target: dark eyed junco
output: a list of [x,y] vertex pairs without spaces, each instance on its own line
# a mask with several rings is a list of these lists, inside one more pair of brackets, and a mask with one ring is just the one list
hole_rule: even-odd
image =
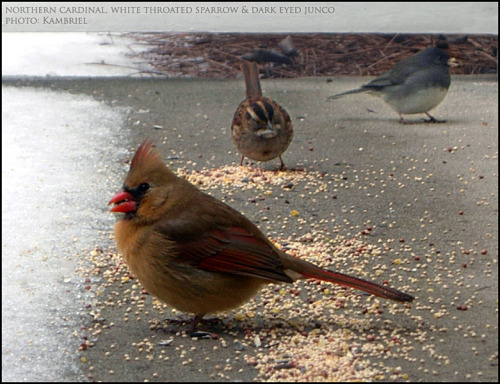
[[428,113],[442,101],[448,90],[451,80],[449,68],[450,57],[446,50],[448,46],[446,42],[438,42],[437,47],[430,47],[397,63],[390,69],[375,79],[357,89],[329,97],[329,99],[336,99],[349,94],[365,92],[379,96],[393,109],[399,114],[401,123],[406,123],[402,115],[424,113],[431,119],[426,122],[445,122],[436,119]]

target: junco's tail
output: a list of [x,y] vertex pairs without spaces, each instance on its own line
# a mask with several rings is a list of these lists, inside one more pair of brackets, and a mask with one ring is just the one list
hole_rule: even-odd
[[366,88],[359,88],[357,89],[356,89],[345,92],[335,95],[328,97],[327,101],[328,100],[332,100],[335,99],[340,98],[346,95],[351,94],[363,92],[365,92],[369,90]]

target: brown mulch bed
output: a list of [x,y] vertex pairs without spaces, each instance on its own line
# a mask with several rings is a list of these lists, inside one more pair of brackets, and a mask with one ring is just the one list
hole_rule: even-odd
[[[295,57],[292,64],[284,64],[268,63],[264,65],[266,77],[289,78],[311,76],[358,76],[379,75],[400,60],[425,48],[434,45],[438,35],[379,34],[292,34],[293,41],[300,56]],[[234,78],[240,73],[239,63],[243,54],[251,53],[254,48],[263,48],[281,53],[277,45],[287,34],[198,33],[178,33],[174,34],[156,33],[143,34],[133,33],[127,35],[141,43],[152,47],[136,57],[155,68],[151,71],[142,71],[150,74],[177,77]],[[459,66],[452,68],[452,74],[497,74],[497,51],[498,37],[491,35],[446,35],[450,48],[450,55],[458,60]]]

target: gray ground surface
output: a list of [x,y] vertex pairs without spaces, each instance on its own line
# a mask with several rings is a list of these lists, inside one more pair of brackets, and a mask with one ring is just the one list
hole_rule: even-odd
[[[494,77],[454,77],[447,97],[433,113],[435,117],[448,120],[446,124],[422,124],[420,115],[406,118],[419,124],[400,125],[396,114],[380,100],[366,95],[353,96],[331,102],[326,101],[327,97],[367,82],[366,78],[336,79],[330,83],[323,78],[263,81],[264,94],[277,100],[289,111],[294,123],[295,138],[283,158],[291,173],[300,169],[313,175],[321,174],[328,186],[317,199],[309,196],[307,183],[299,183],[286,193],[281,186],[271,185],[267,187],[275,197],[257,206],[249,200],[265,195],[255,190],[231,191],[215,188],[209,192],[241,211],[272,238],[302,237],[310,233],[315,224],[336,219],[331,231],[348,239],[355,237],[368,226],[373,228],[362,240],[369,245],[384,244],[385,263],[395,270],[394,260],[402,260],[399,280],[391,275],[393,285],[402,286],[417,298],[415,303],[401,314],[384,311],[378,320],[401,328],[408,345],[408,357],[372,356],[369,361],[374,366],[393,366],[398,373],[393,375],[384,372],[386,379],[421,381],[498,381],[498,83]],[[229,329],[222,326],[215,327],[218,339],[195,340],[150,329],[150,319],[172,316],[170,312],[159,308],[148,295],[138,299],[118,277],[105,289],[103,299],[117,304],[99,307],[99,332],[95,334],[96,324],[84,317],[82,324],[94,345],[77,353],[83,359],[82,370],[91,380],[133,381],[154,380],[162,381],[253,380],[260,372],[245,360],[244,354],[263,362],[270,349],[266,342],[259,348],[244,338],[260,327],[269,328],[272,322],[256,309],[256,323],[244,323]],[[197,170],[240,164],[228,130],[232,116],[244,93],[242,81],[139,79],[106,79],[4,80],[4,86],[41,87],[88,95],[109,106],[128,107],[129,115],[119,134],[122,142],[102,144],[135,149],[145,137],[153,137],[172,169]],[[96,185],[99,194],[112,196],[119,188],[126,172],[125,156],[108,166],[115,190],[106,190]],[[96,243],[106,252],[114,246],[106,234],[112,228],[101,228],[104,234],[96,232]],[[330,328],[343,327],[336,323],[320,323],[305,324],[306,330],[316,329],[327,334]],[[291,210],[298,210],[301,220],[274,220],[289,215]],[[275,171],[279,161],[253,165]],[[159,346],[158,342],[172,339],[170,346]],[[102,271],[118,261],[109,259]],[[380,330],[377,322],[371,329],[376,335]],[[359,311],[352,315],[363,318],[377,314],[361,315]],[[91,313],[97,308],[82,309]]]

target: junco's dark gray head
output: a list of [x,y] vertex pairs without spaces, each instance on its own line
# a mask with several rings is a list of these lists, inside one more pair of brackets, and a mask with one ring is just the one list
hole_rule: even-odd
[[450,58],[448,52],[442,48],[434,47],[429,47],[423,51],[407,59],[414,58],[420,58],[419,64],[422,65],[434,64],[435,65],[442,65],[447,67],[449,66],[448,62]]

